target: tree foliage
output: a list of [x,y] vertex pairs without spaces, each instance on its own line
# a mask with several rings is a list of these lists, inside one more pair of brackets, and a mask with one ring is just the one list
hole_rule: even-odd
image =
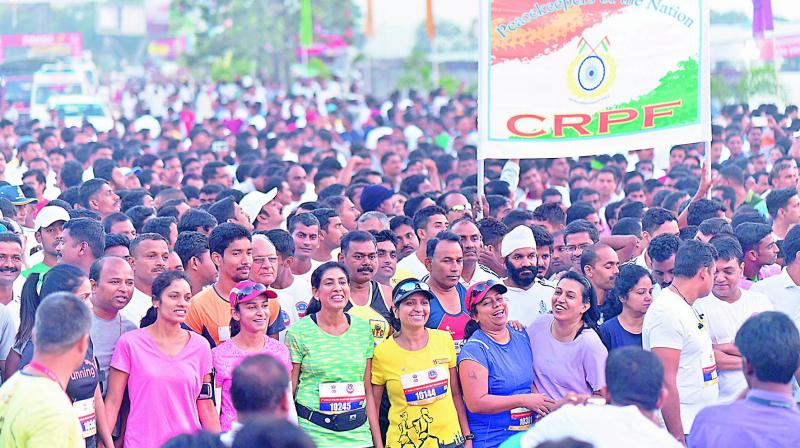
[[[298,35],[300,16],[300,2],[296,0],[177,0],[172,2],[173,14],[173,26],[192,36],[195,50],[185,57],[184,63],[193,70],[207,73],[218,79],[227,79],[238,76],[258,74],[287,80],[290,66],[298,60]],[[342,34],[351,37],[354,20],[352,0],[313,0],[314,29],[325,33]]]
[[787,93],[783,87],[779,86],[775,71],[773,66],[769,64],[765,64],[744,69],[743,71],[736,76],[712,75],[711,82],[712,97],[724,104],[736,102],[748,102],[753,96],[764,95],[773,95],[777,94],[782,100],[786,98]]

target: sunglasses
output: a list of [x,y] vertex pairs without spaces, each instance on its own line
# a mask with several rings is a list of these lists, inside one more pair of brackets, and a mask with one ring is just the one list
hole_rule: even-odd
[[238,303],[243,299],[251,296],[261,294],[266,292],[266,288],[263,284],[255,283],[236,290],[233,303],[234,305]]
[[483,281],[472,286],[472,296],[474,297],[498,284],[498,283],[493,280]]
[[408,281],[398,286],[397,289],[398,294],[403,294],[408,293],[414,291],[431,291],[427,283],[422,282],[414,280],[415,281]]

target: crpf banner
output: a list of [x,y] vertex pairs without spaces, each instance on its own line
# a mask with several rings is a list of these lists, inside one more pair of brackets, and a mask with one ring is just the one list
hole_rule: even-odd
[[482,0],[480,76],[480,158],[541,158],[588,155],[710,140],[710,84],[708,52],[708,2],[700,0]]

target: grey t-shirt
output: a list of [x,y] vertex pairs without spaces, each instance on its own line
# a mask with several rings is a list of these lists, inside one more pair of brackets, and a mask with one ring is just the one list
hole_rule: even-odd
[[97,360],[101,373],[102,390],[105,392],[105,383],[108,376],[108,372],[113,353],[117,343],[122,334],[134,330],[138,328],[136,324],[118,314],[115,318],[109,321],[100,318],[92,313],[91,333],[91,337],[94,347],[94,355]]
[[14,343],[16,333],[14,321],[10,311],[5,305],[0,305],[0,360],[4,361],[7,357]]

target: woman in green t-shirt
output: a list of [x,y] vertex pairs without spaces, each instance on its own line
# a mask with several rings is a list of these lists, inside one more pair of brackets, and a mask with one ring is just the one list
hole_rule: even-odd
[[335,447],[352,448],[370,447],[374,445],[367,417],[367,410],[376,406],[371,387],[371,365],[373,354],[373,337],[368,323],[356,317],[352,317],[343,312],[349,301],[349,278],[345,266],[336,262],[327,262],[318,267],[311,275],[312,291],[314,298],[318,299],[319,307],[309,307],[307,316],[290,326],[286,334],[286,343],[290,350],[292,365],[292,384],[300,427],[310,435],[319,448]]

